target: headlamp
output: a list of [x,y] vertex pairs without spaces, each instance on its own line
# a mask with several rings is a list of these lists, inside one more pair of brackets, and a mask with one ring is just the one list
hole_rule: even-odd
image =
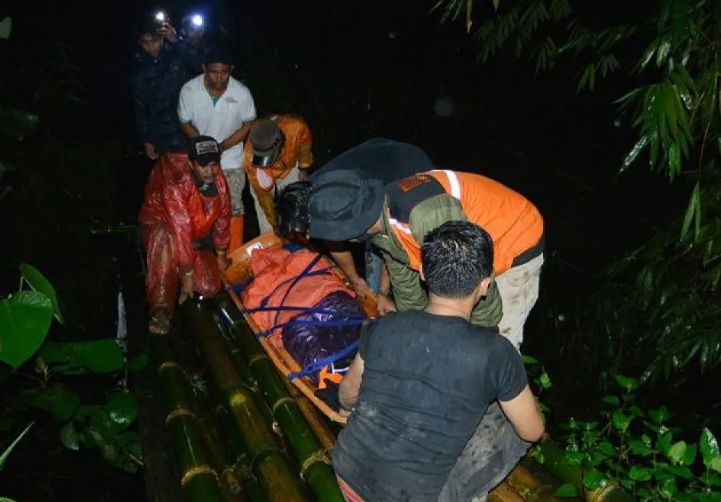
[[203,16],[199,14],[192,15],[191,22],[194,27],[198,27],[198,28],[203,26],[204,22]]
[[165,22],[166,20],[166,16],[164,12],[162,11],[157,11],[155,14],[155,20],[161,23]]

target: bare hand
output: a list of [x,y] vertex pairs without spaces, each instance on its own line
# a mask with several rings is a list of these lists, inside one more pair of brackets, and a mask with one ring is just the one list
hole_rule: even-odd
[[364,279],[358,276],[357,278],[349,280],[350,284],[358,295],[363,296],[370,296],[374,293],[372,290]]
[[159,156],[159,153],[154,145],[150,143],[146,142],[144,144],[145,154],[148,158],[152,160],[156,160]]
[[396,312],[397,310],[393,299],[387,296],[378,294],[377,308],[379,315],[383,316],[391,312]]
[[194,275],[192,272],[188,274],[182,274],[181,283],[181,289],[178,302],[180,304],[184,303],[185,299],[192,298],[194,290]]

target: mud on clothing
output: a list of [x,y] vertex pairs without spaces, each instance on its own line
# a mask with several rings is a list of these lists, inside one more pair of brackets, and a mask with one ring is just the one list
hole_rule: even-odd
[[456,460],[483,417],[489,404],[497,399],[507,401],[516,398],[527,384],[527,376],[520,356],[508,341],[493,331],[480,329],[459,317],[438,316],[419,311],[391,314],[383,317],[362,336],[359,352],[365,363],[358,401],[333,450],[333,466],[337,474],[366,501],[436,501]]
[[281,151],[273,165],[263,168],[257,168],[252,164],[253,146],[249,141],[245,143],[243,155],[243,165],[247,176],[252,188],[252,194],[256,202],[259,224],[261,234],[271,229],[276,224],[275,211],[275,197],[277,188],[282,188],[291,182],[298,181],[298,169],[304,169],[310,167],[313,163],[312,148],[312,134],[307,124],[301,117],[289,115],[283,115],[270,118],[276,121],[278,128],[285,138]]

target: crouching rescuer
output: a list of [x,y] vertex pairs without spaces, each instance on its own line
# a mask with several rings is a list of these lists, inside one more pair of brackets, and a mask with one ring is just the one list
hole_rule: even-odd
[[[394,313],[384,316],[361,335],[359,351],[340,386],[340,404],[350,415],[333,451],[333,465],[346,499],[356,501],[456,501],[485,500],[487,492],[503,480],[533,441],[540,439],[544,431],[543,421],[528,383],[521,357],[510,342],[493,330],[476,327],[469,322],[474,306],[487,292],[493,267],[493,244],[489,235],[480,227],[467,221],[449,221],[429,232],[422,247],[421,276],[429,289],[429,300],[424,310]],[[500,440],[488,441],[487,436],[476,431],[482,418],[497,414],[499,419],[487,425]]]
[[162,155],[153,168],[146,186],[145,198],[140,211],[139,220],[147,264],[146,291],[150,312],[149,330],[154,333],[166,333],[169,329],[176,302],[182,303],[196,292],[203,296],[215,296],[221,288],[221,273],[228,265],[226,253],[230,240],[231,203],[228,185],[220,167],[220,147],[216,140],[208,136],[198,136],[191,142],[189,154],[175,153]]

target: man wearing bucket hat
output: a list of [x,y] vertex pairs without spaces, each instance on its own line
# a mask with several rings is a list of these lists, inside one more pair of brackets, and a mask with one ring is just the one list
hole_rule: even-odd
[[[321,167],[310,176],[310,182],[302,182],[290,184],[282,192],[276,203],[277,233],[290,241],[307,242],[309,221],[308,206],[312,184],[316,178],[330,172],[342,170],[352,170],[365,179],[379,180],[383,185],[433,168],[433,162],[422,149],[415,145],[386,138],[378,137],[366,141],[343,152]],[[326,246],[334,260],[358,293],[379,292],[381,279],[386,273],[380,253],[369,243],[365,243],[365,279],[359,275],[348,243],[326,242]]]
[[214,296],[221,288],[220,271],[228,266],[226,253],[230,240],[231,203],[228,185],[220,166],[221,150],[217,140],[207,136],[198,136],[190,143],[189,154],[175,153],[162,155],[156,163],[149,178],[139,216],[139,220],[147,263],[146,291],[150,314],[149,331],[162,334],[168,332],[176,301],[181,303],[196,292],[203,296]]
[[312,148],[312,134],[307,124],[301,117],[289,115],[276,115],[257,121],[251,129],[244,147],[243,165],[248,179],[251,185],[259,226],[260,233],[264,233],[276,226],[275,207],[275,199],[278,192],[291,183],[308,180],[308,171],[313,163]]
[[[420,260],[420,246],[426,234],[447,221],[460,220],[473,222],[488,231],[494,242],[494,272],[496,277],[485,298],[478,303],[471,318],[472,323],[479,326],[499,326],[499,331],[519,349],[523,336],[523,325],[537,298],[544,243],[543,219],[533,204],[518,193],[484,176],[454,171],[438,170],[422,173],[384,186],[376,180],[364,180],[352,171],[340,171],[321,174],[315,179],[309,203],[310,224],[309,237],[334,241],[357,240],[371,240],[372,244],[381,250],[390,276],[390,289],[383,284],[379,304],[382,310],[422,310],[428,301],[419,276]],[[392,292],[392,301],[387,297]]]

